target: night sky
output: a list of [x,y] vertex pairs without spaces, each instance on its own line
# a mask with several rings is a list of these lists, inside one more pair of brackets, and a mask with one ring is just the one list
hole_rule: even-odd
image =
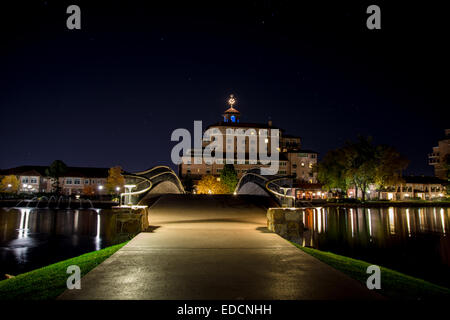
[[[373,136],[375,142],[393,145],[411,161],[407,173],[432,175],[432,167],[427,165],[427,156],[449,126],[449,84],[448,13],[437,5],[426,1],[419,5],[396,1],[396,5],[378,1],[363,2],[315,1],[261,1],[155,2],[144,6],[142,1],[95,1],[20,1],[8,8],[2,3],[0,23],[0,123],[1,145],[0,169],[23,165],[49,165],[54,159],[62,159],[67,165],[109,167],[120,164],[127,171],[144,170],[156,164],[170,164],[170,150],[176,144],[170,141],[171,132],[178,127],[193,130],[193,120],[203,120],[204,126],[219,121],[229,95],[234,94],[244,122],[266,122],[270,117],[275,125],[303,138],[303,148],[316,150],[322,155],[360,134]],[[382,30],[368,30],[366,9],[371,3],[381,6]],[[81,7],[81,30],[68,30],[66,9],[72,3]]]

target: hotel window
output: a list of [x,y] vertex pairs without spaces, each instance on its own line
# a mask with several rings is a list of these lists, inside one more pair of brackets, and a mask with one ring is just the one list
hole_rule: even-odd
[[22,183],[28,183],[28,178],[22,178]]
[[36,184],[37,183],[37,179],[35,178],[31,178],[30,181],[31,184]]
[[191,170],[189,169],[187,169],[187,173],[191,173]]
[[84,182],[85,184],[89,184],[89,180],[87,178]]
[[313,168],[313,164],[311,163],[309,163],[309,168],[312,169]]
[[74,184],[76,185],[80,185],[81,183],[81,179],[74,179]]
[[68,185],[72,185],[72,179],[66,179],[66,184]]

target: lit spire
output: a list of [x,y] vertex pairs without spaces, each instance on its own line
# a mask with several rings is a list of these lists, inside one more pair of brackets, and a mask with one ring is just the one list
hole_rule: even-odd
[[230,107],[234,107],[232,106],[236,103],[236,99],[235,99],[233,94],[231,94],[229,99],[228,100],[228,105],[229,103]]

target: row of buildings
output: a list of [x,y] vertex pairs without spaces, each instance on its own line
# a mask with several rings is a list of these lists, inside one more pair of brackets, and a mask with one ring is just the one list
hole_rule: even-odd
[[[108,194],[105,186],[107,181],[109,168],[77,167],[68,167],[63,177],[59,177],[59,184],[63,194],[68,195],[94,194],[99,195]],[[25,193],[51,193],[55,182],[53,178],[49,177],[46,173],[47,166],[21,166],[9,169],[0,170],[0,177],[5,176],[13,175],[17,177],[19,181],[19,187],[18,192]]]

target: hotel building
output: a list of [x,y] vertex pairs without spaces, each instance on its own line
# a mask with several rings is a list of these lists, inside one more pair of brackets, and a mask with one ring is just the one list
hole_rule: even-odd
[[[225,158],[227,149],[233,146],[234,162],[234,167],[239,178],[248,170],[265,166],[258,161],[255,165],[249,162],[249,154],[254,153],[258,153],[258,143],[261,129],[265,129],[269,138],[264,140],[270,152],[271,146],[271,131],[275,129],[279,129],[279,145],[278,149],[279,155],[279,165],[278,174],[283,175],[291,175],[297,180],[309,183],[317,183],[317,176],[313,169],[317,161],[317,153],[312,150],[301,150],[301,137],[285,134],[283,129],[274,126],[271,120],[266,123],[255,123],[243,122],[241,118],[241,114],[234,106],[236,101],[233,96],[230,96],[229,102],[229,108],[222,114],[222,120],[209,126],[204,130],[212,133],[212,135],[220,133],[223,137],[223,157]],[[203,142],[202,146],[202,150],[192,150],[182,157],[182,162],[179,166],[179,174],[182,178],[190,175],[195,181],[205,175],[212,175],[219,176],[224,166],[225,159],[220,160],[216,163],[209,164],[202,160],[201,164],[195,164],[193,157],[195,154],[202,155],[204,148],[211,142]],[[250,130],[256,135],[256,139],[246,139],[245,148],[245,163],[238,163],[237,158],[237,142],[235,137],[230,138],[226,136],[226,129],[244,129],[244,131]],[[235,139],[234,143],[228,139]]]
[[450,152],[450,129],[445,129],[445,138],[439,141],[437,146],[433,148],[433,152],[428,155],[428,164],[434,166],[434,172],[436,177],[447,180],[448,169],[447,165],[449,160],[448,159]]

